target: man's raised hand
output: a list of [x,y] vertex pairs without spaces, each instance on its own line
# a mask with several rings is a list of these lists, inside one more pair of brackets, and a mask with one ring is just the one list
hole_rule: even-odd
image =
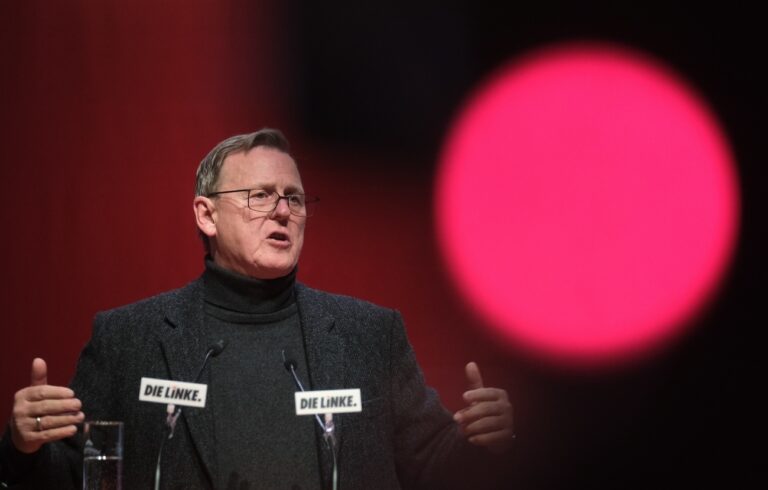
[[84,421],[84,415],[81,411],[81,401],[74,397],[74,392],[67,387],[53,386],[47,384],[47,366],[43,359],[37,358],[32,361],[30,386],[24,388],[16,392],[10,423],[11,437],[13,443],[18,450],[25,453],[37,452],[44,443],[63,439],[74,435],[77,431],[76,424]]
[[497,388],[485,387],[477,363],[471,362],[464,367],[469,389],[462,395],[467,406],[454,414],[454,419],[460,426],[463,433],[472,444],[488,447],[492,451],[501,452],[507,449],[511,444],[514,438],[513,425],[513,409],[505,390]]

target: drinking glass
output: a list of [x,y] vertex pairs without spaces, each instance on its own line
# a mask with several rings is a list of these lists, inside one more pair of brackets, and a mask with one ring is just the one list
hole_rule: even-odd
[[83,469],[83,490],[122,490],[123,431],[123,422],[109,421],[86,421],[84,428]]

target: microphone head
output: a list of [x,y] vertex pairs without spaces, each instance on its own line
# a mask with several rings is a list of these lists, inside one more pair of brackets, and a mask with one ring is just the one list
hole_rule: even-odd
[[216,342],[210,346],[211,356],[215,357],[222,353],[224,349],[226,346],[226,341],[223,339],[221,339]]
[[297,363],[292,359],[286,359],[284,363],[284,368],[285,366],[286,370],[291,371],[295,370],[297,367]]
[[284,362],[284,366],[289,372],[294,370],[297,368],[297,364],[293,359],[286,356],[286,351],[284,348],[281,353]]

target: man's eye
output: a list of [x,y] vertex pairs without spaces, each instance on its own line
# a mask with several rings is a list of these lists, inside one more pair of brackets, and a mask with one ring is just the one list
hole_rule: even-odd
[[289,198],[288,199],[290,204],[292,205],[299,206],[303,206],[304,202],[304,196],[302,195],[290,195],[285,197]]
[[261,200],[268,200],[271,194],[265,191],[256,191],[252,192],[251,197],[252,199]]

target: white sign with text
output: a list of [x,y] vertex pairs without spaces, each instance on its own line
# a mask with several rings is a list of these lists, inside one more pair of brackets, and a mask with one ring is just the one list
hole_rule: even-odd
[[296,415],[309,415],[333,413],[349,413],[362,411],[361,394],[360,389],[341,389],[337,390],[324,390],[300,392],[295,392]]
[[161,379],[142,377],[139,398],[140,401],[187,406],[191,407],[204,408],[206,403],[207,389],[207,384],[202,384]]

